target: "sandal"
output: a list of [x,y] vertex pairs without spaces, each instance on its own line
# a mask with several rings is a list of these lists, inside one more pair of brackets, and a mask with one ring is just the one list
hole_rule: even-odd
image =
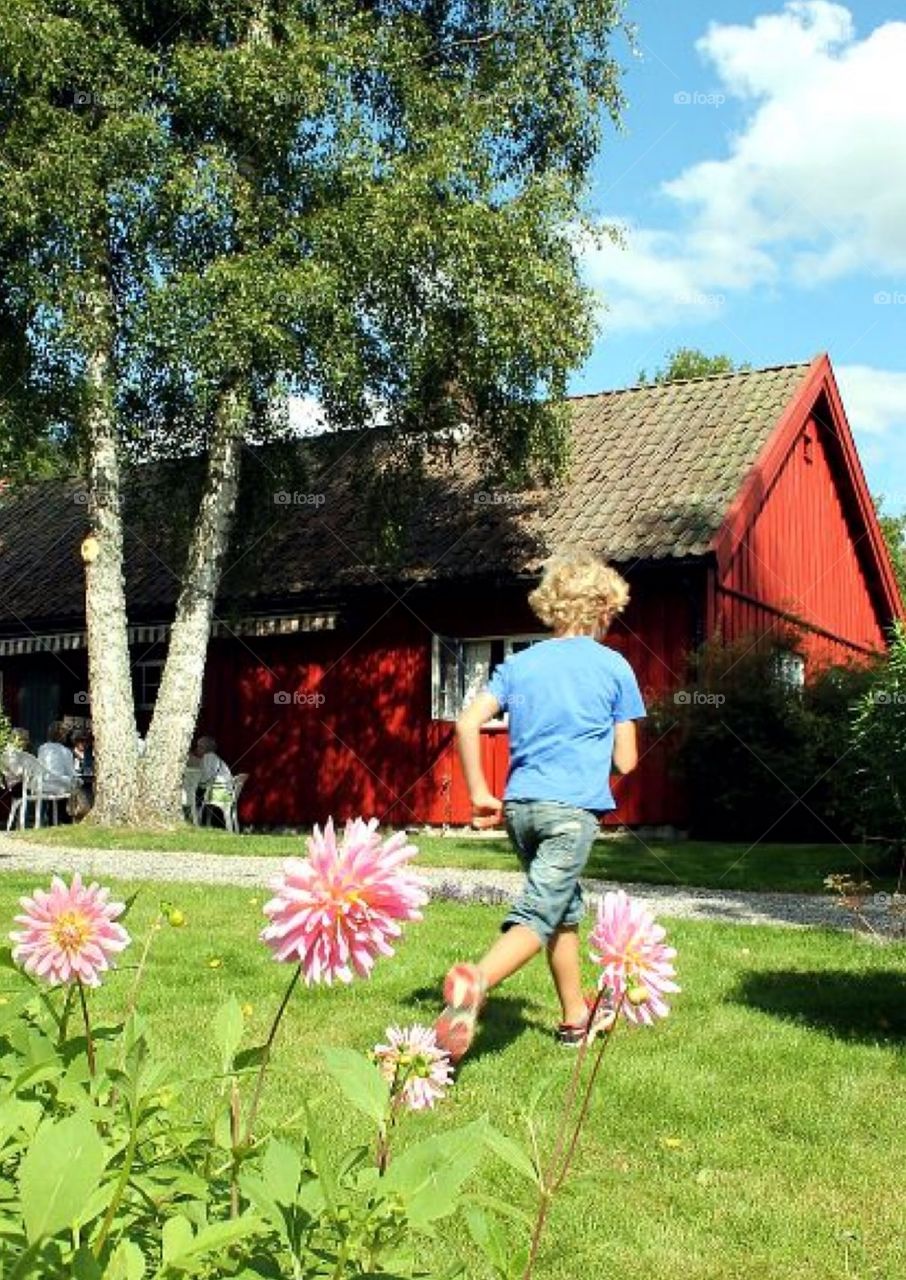
[[474,1037],[479,1013],[484,1003],[487,984],[478,966],[470,964],[456,964],[446,975],[443,992],[445,1007],[435,1025],[436,1044],[448,1054],[453,1065],[458,1063],[468,1050]]
[[[559,1023],[554,1033],[555,1038],[559,1043],[568,1047],[579,1047],[584,1043],[591,1044],[598,1034],[610,1032],[616,1022],[616,1012],[606,1000],[602,999],[598,1005],[592,1020],[587,1019],[580,1023]],[[596,997],[585,996],[590,1016]]]

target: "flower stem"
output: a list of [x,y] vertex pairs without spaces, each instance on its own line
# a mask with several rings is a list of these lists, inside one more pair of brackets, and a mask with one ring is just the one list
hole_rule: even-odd
[[135,1010],[139,991],[151,946],[154,939],[161,929],[164,917],[159,911],[148,931],[133,982],[123,1020],[126,1021]]
[[93,1079],[96,1074],[96,1061],[94,1043],[91,1028],[87,1003],[84,987],[79,977],[77,980],[81,1007],[86,1036],[86,1050],[90,1075]]
[[[577,1116],[570,1129],[570,1119],[577,1094],[582,1065],[588,1050],[588,1040],[582,1040],[568,1086],[557,1129],[551,1159],[541,1177],[538,1208],[527,1261],[522,1280],[531,1280],[543,1232],[554,1196],[562,1186],[574,1155],[583,1123],[588,1111],[593,1088],[605,1049],[618,1022],[625,997],[625,993],[618,1002],[611,1027],[604,1033],[593,1067],[583,1093]],[[598,993],[589,1013],[587,1027],[592,1025],[604,995],[603,987]]]
[[97,1239],[93,1248],[94,1257],[99,1258],[129,1183],[136,1152],[138,1140],[138,1132],[136,1119],[133,1113],[129,1141],[124,1157],[123,1163],[113,1196],[108,1207]]
[[396,1105],[411,1069],[407,1069],[401,1086],[400,1081],[400,1065],[398,1061],[394,1068],[394,1075],[390,1086],[387,1111],[383,1124],[379,1127],[376,1160],[378,1175],[383,1178],[389,1164],[390,1156],[390,1139],[396,1119]]
[[[559,1190],[562,1186],[574,1155],[583,1123],[587,1114],[594,1085],[604,1053],[611,1039],[611,1034],[609,1031],[603,1038],[587,1082],[585,1091],[569,1144],[559,1169],[550,1185],[551,1195]],[[625,997],[621,997],[616,1010],[617,1016],[613,1024],[615,1029]]]
[[263,1047],[263,1055],[257,1078],[247,1121],[245,1135],[246,1142],[251,1140],[262,1092],[266,1070],[270,1062],[271,1050],[281,1021],[293,991],[301,975],[301,963],[296,968],[285,992],[272,1024],[266,1041]]
[[58,1023],[59,1037],[59,1042],[61,1045],[65,1042],[68,1023],[73,1001],[73,989],[71,985],[67,987]]
[[238,1150],[240,1139],[240,1098],[237,1080],[234,1076],[231,1083],[230,1110],[230,1126],[232,1153],[232,1159],[230,1179],[230,1215],[233,1219],[238,1218],[240,1207],[238,1178],[239,1166]]
[[[583,1064],[588,1051],[588,1041],[584,1038],[577,1053],[559,1117],[552,1151],[548,1166],[548,1170],[543,1179],[544,1185],[548,1185],[548,1177],[559,1165],[562,1149],[566,1139],[568,1121],[575,1101]],[[601,986],[589,1011],[586,1027],[591,1027],[604,997],[604,990]]]

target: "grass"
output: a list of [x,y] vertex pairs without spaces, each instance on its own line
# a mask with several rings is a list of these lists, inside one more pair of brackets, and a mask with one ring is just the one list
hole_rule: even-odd
[[[782,845],[688,841],[665,842],[645,841],[631,834],[598,839],[594,847],[586,875],[629,883],[659,883],[736,890],[822,892],[824,877],[834,871],[877,880],[877,889],[894,889],[894,881],[878,873],[876,851],[833,844]],[[130,851],[198,852],[228,855],[284,856],[300,849],[300,836],[258,834],[234,835],[220,830],[187,826],[184,830],[164,833],[93,827],[84,823],[15,834],[15,839],[75,847]],[[506,839],[414,834],[424,865],[495,870],[514,870],[517,864]]]
[[[841,933],[667,921],[683,987],[671,1017],[653,1030],[620,1029],[604,1066],[573,1177],[555,1203],[537,1280],[563,1280],[605,1274],[609,1280],[837,1280],[888,1280],[906,1273],[906,1249],[896,1188],[906,1121],[903,1050],[906,1039],[906,947],[873,945]],[[220,1002],[231,994],[252,1005],[249,1044],[262,1039],[287,977],[256,941],[263,895],[253,890],[151,886],[140,894],[129,925],[140,942],[161,893],[177,900],[189,919],[186,929],[163,931],[155,945],[142,1004],[159,1046],[185,1085],[184,1106],[193,1109],[210,1099],[211,1021]],[[346,1107],[318,1064],[322,1044],[371,1047],[389,1022],[431,1021],[442,974],[454,959],[479,953],[495,932],[500,913],[490,908],[433,902],[421,924],[411,926],[395,958],[379,962],[372,980],[346,988],[299,990],[279,1036],[265,1113],[274,1122],[290,1116],[306,1096],[341,1144],[370,1140],[366,1125]],[[524,1102],[540,1081],[548,1080],[539,1117],[550,1126],[559,1089],[573,1060],[549,1036],[555,1014],[549,980],[541,962],[516,975],[492,1001],[481,1037],[449,1100],[433,1114],[405,1117],[401,1141],[488,1114],[502,1130],[522,1142]],[[506,1167],[488,1159],[482,1190],[529,1211],[531,1189]],[[0,876],[0,918],[10,919],[18,894],[34,885],[35,877]],[[121,1007],[130,976],[121,972],[91,999],[110,1010]],[[428,1248],[435,1264],[469,1248],[451,1229]],[[489,1280],[483,1265],[473,1256],[468,1280]]]

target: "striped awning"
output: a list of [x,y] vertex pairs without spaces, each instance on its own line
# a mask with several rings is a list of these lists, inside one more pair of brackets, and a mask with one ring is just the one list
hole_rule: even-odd
[[[336,629],[337,612],[327,611],[287,615],[252,616],[231,620],[217,619],[212,628],[212,638],[228,638],[232,636],[266,637]],[[87,645],[87,634],[85,630],[0,638],[0,658],[41,653],[55,653],[85,649]],[[167,642],[170,631],[169,622],[130,626],[128,630],[129,645],[148,645]]]

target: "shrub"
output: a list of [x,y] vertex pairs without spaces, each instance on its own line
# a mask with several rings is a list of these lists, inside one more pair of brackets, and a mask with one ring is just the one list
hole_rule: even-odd
[[801,686],[795,680],[801,641],[795,630],[787,629],[768,635],[726,643],[712,639],[690,655],[688,686],[667,697],[656,710],[659,730],[674,726],[675,766],[684,778],[690,805],[690,825],[693,835],[706,839],[820,841],[852,839],[857,827],[852,801],[854,760],[849,760],[851,708],[874,680],[873,669],[854,665],[825,668]]
[[894,627],[888,658],[873,672],[869,688],[863,691],[851,717],[855,788],[852,797],[858,828],[864,838],[881,840],[888,845],[895,866],[906,852],[906,626],[899,622]]

